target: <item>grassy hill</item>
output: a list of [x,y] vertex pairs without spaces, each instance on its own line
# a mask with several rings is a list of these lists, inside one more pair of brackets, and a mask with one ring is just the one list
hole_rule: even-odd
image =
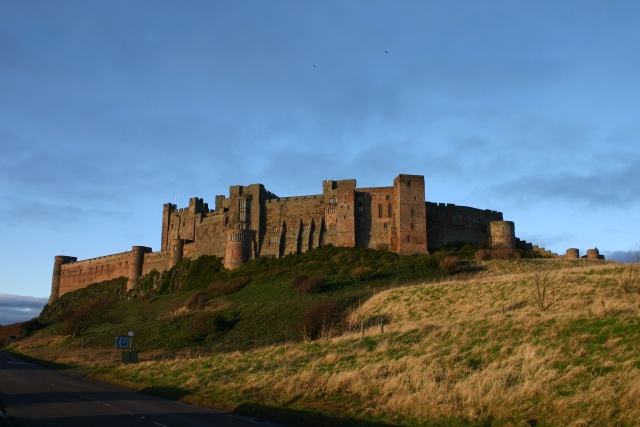
[[[168,393],[187,401],[279,417],[305,425],[549,426],[638,425],[640,412],[640,267],[582,260],[514,260],[468,261],[451,268],[441,261],[448,255],[402,257],[384,252],[338,248],[325,248],[278,260],[260,259],[230,273],[218,268],[213,260],[181,264],[171,272],[142,280],[134,298],[126,298],[115,281],[60,300],[68,308],[88,300],[99,301],[98,294],[123,302],[92,307],[102,320],[77,337],[61,335],[68,320],[57,307],[46,308],[40,321],[42,327],[11,347],[16,351],[90,370],[94,375]],[[112,337],[136,331],[134,347],[141,349],[142,364],[121,365]]]

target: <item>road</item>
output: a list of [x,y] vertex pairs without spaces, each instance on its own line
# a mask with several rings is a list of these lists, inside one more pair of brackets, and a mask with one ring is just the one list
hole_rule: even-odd
[[0,404],[11,423],[17,427],[45,426],[50,427],[87,427],[220,427],[276,427],[278,424],[221,411],[186,404],[150,396],[77,376],[72,373],[47,369],[18,359],[5,352],[0,351]]

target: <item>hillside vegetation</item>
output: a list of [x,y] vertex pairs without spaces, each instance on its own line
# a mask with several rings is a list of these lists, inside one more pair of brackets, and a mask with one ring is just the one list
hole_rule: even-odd
[[[190,402],[275,416],[305,425],[361,425],[504,426],[589,426],[594,425],[635,426],[640,418],[640,270],[637,264],[626,265],[582,260],[538,259],[467,261],[453,264],[449,255],[401,257],[390,253],[352,249],[327,248],[278,260],[260,259],[230,273],[216,267],[214,261],[193,269],[197,261],[141,282],[134,299],[118,296],[124,302],[101,309],[101,321],[76,337],[61,332],[70,320],[51,306],[39,321],[40,329],[12,346],[13,350],[92,371],[93,375],[166,392]],[[113,347],[113,337],[130,329],[136,331],[134,347],[141,349],[142,363],[123,365]],[[188,275],[207,268],[212,281],[185,281]]]

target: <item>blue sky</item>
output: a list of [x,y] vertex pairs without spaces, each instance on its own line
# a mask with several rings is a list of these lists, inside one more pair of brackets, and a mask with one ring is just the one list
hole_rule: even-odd
[[83,259],[128,250],[135,244],[159,249],[162,204],[173,201],[184,207],[192,196],[202,197],[213,206],[215,194],[228,194],[229,185],[261,183],[280,197],[321,193],[321,180],[356,178],[360,187],[388,186],[399,173],[425,175],[427,200],[503,211],[505,219],[515,221],[518,237],[560,253],[570,247],[597,248],[606,253],[630,250],[640,242],[640,179],[640,78],[640,4],[636,1],[324,1],[61,1],[0,2],[0,218],[5,237],[0,253],[4,268],[0,294],[48,297],[54,256],[62,253]]

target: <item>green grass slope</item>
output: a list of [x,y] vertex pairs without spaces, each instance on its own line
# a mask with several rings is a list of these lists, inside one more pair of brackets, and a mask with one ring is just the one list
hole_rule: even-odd
[[[137,292],[138,296],[109,309],[107,320],[79,339],[52,333],[66,321],[55,322],[13,345],[15,350],[89,369],[98,376],[154,390],[172,390],[186,401],[270,416],[307,425],[446,426],[637,426],[640,415],[640,266],[577,260],[534,260],[469,262],[463,272],[444,277],[437,267],[438,257],[401,257],[387,253],[327,248],[294,257],[253,262],[231,273],[220,270],[207,286],[181,291],[181,285],[162,285],[167,275]],[[136,329],[136,340],[147,355],[141,364],[122,365],[111,347],[114,332]],[[297,276],[325,278],[318,293],[304,293]],[[311,321],[301,330],[301,320],[323,319],[317,334],[310,338]],[[78,345],[93,340],[80,359]],[[186,277],[186,270],[171,273],[173,278]],[[218,296],[220,287],[234,292]],[[171,350],[180,357],[166,357]]]

